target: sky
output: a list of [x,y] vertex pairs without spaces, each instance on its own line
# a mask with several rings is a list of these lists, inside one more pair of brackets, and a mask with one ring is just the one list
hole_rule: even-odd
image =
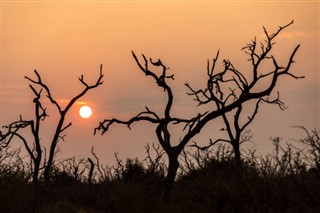
[[[131,54],[132,49],[137,55],[144,54],[155,59],[160,58],[175,76],[175,80],[169,82],[175,94],[173,113],[178,116],[189,117],[196,114],[200,110],[190,96],[186,95],[187,89],[184,85],[185,81],[197,88],[205,86],[207,59],[212,59],[220,49],[220,67],[223,59],[229,59],[242,73],[248,73],[250,68],[247,55],[240,49],[256,37],[263,41],[263,25],[270,32],[277,30],[279,25],[285,25],[293,19],[294,23],[277,38],[273,53],[284,65],[295,47],[301,43],[291,72],[306,79],[297,80],[287,77],[280,80],[274,94],[279,90],[281,99],[289,106],[284,112],[275,106],[263,105],[258,115],[250,127],[254,135],[253,142],[247,146],[257,148],[258,152],[265,153],[272,151],[270,137],[280,136],[289,142],[303,136],[303,132],[291,126],[302,125],[309,129],[320,127],[319,40],[319,1],[151,1],[8,1],[1,0],[1,56],[0,125],[5,125],[19,119],[19,115],[26,119],[33,119],[33,95],[24,76],[34,78],[34,68],[39,72],[43,80],[49,87],[54,98],[62,105],[80,92],[84,88],[77,78],[83,74],[86,81],[94,83],[98,77],[100,64],[103,64],[104,82],[102,86],[90,91],[74,105],[67,117],[66,122],[72,122],[72,126],[66,131],[65,141],[60,141],[58,158],[75,156],[89,158],[92,145],[104,164],[113,164],[115,151],[119,153],[120,158],[134,157],[145,158],[145,143],[157,143],[154,125],[142,122],[133,125],[130,131],[126,126],[114,125],[107,134],[93,136],[93,130],[103,119],[112,117],[126,119],[144,110],[146,106],[155,111],[161,113],[166,100],[165,93],[140,71]],[[41,142],[48,147],[57,119],[57,113],[48,101],[43,100],[50,116],[43,124],[41,135]],[[223,137],[218,130],[223,124],[217,119],[204,128],[194,140],[205,145],[212,138]],[[78,111],[84,103],[93,108],[93,116],[87,119],[80,118]],[[174,130],[174,139],[179,140],[179,130]],[[15,146],[21,145],[21,141],[14,141]]]

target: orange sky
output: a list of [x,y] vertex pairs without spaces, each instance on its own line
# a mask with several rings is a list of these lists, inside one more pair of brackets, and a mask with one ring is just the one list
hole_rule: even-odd
[[[79,105],[75,105],[67,119],[74,123],[67,133],[66,141],[60,144],[61,156],[80,155],[85,158],[89,155],[91,146],[95,146],[97,151],[109,164],[113,162],[113,152],[120,152],[120,157],[135,156],[144,157],[144,144],[156,142],[153,125],[136,124],[131,131],[124,127],[114,126],[109,133],[103,136],[92,136],[93,129],[99,121],[109,116],[128,118],[148,106],[152,109],[161,110],[165,99],[164,93],[157,88],[152,80],[144,77],[132,59],[131,50],[156,58],[161,58],[175,76],[176,81],[170,82],[176,95],[175,112],[180,115],[194,115],[195,103],[185,94],[187,90],[184,86],[185,81],[197,86],[204,85],[206,64],[206,60],[215,56],[217,49],[221,51],[220,57],[230,59],[239,70],[245,72],[248,67],[247,56],[239,50],[255,36],[260,40],[263,34],[262,25],[272,31],[294,19],[295,23],[277,39],[274,54],[284,63],[295,46],[301,44],[292,71],[298,75],[305,75],[306,79],[298,80],[287,78],[280,81],[277,90],[280,90],[282,100],[290,107],[284,112],[273,106],[264,106],[251,127],[253,131],[259,151],[271,151],[268,147],[270,136],[281,136],[289,140],[302,135],[299,131],[289,127],[295,125],[304,125],[308,128],[320,127],[319,114],[320,105],[319,70],[319,1],[283,1],[272,2],[268,1],[174,1],[135,1],[106,1],[102,2],[68,1],[1,1],[1,126],[18,119],[20,114],[29,119],[33,112],[32,95],[24,76],[33,77],[33,70],[37,69],[52,90],[53,96],[62,102],[76,94],[82,88],[77,79],[82,73],[92,83],[98,76],[100,63],[104,65],[105,82],[103,86],[90,92],[81,100],[92,106],[94,113],[92,118],[83,121],[78,115]],[[53,115],[45,122],[46,128],[43,134],[43,139],[50,133],[54,120],[54,107],[47,112]],[[213,137],[210,129],[218,124],[213,122],[210,128],[206,128],[197,139],[207,142],[209,137]]]

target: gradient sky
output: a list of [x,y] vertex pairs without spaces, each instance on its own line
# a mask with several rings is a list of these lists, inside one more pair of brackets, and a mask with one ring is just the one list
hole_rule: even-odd
[[[175,76],[175,81],[169,82],[175,92],[174,113],[187,117],[197,114],[196,104],[186,95],[187,89],[183,83],[188,82],[196,87],[205,86],[206,60],[216,56],[216,51],[220,49],[220,65],[223,58],[230,59],[237,68],[246,73],[251,66],[241,48],[255,36],[259,39],[263,39],[263,25],[271,32],[277,30],[278,25],[284,25],[294,19],[294,24],[279,36],[273,53],[285,64],[296,44],[301,44],[291,71],[297,75],[305,75],[305,79],[297,80],[287,77],[281,79],[276,89],[289,108],[283,112],[275,106],[263,105],[251,128],[254,134],[254,142],[259,152],[267,153],[271,150],[270,136],[279,136],[289,140],[303,136],[302,132],[290,126],[303,125],[308,128],[320,127],[319,44],[319,1],[147,1],[133,1],[1,1],[1,105],[0,122],[2,126],[18,119],[20,114],[26,119],[31,119],[33,114],[32,93],[24,76],[34,77],[33,69],[37,69],[43,80],[50,88],[53,96],[62,104],[79,92],[82,88],[78,78],[82,73],[88,81],[94,82],[99,74],[99,67],[102,63],[105,76],[103,86],[91,91],[79,101],[87,103],[93,108],[93,117],[85,120],[79,117],[78,112],[81,102],[75,105],[66,119],[74,124],[68,129],[65,141],[60,142],[60,158],[71,156],[89,157],[91,146],[95,147],[97,153],[106,164],[114,163],[113,152],[119,152],[120,158],[131,157],[145,157],[144,144],[157,142],[153,125],[144,123],[133,125],[131,132],[124,126],[114,126],[104,135],[93,136],[93,130],[101,119],[115,117],[125,119],[136,114],[146,106],[155,111],[161,112],[166,99],[165,93],[139,70],[131,55],[131,50],[155,59],[161,58]],[[45,121],[41,139],[47,146],[55,124],[56,111],[45,101],[50,117]],[[222,126],[218,119],[205,128],[195,139],[205,144],[210,138],[216,139],[213,133]],[[179,139],[179,134],[173,137]]]

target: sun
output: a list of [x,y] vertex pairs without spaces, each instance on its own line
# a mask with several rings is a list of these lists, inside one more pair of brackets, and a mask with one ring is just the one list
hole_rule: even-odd
[[82,106],[79,111],[80,116],[83,118],[87,118],[91,117],[92,113],[92,109],[88,106]]

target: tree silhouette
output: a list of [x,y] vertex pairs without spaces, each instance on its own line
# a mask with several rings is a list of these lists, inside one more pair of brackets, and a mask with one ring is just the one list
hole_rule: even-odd
[[[293,59],[300,45],[297,45],[292,52],[286,66],[279,66],[275,58],[269,54],[274,44],[274,38],[285,28],[294,23],[292,22],[283,27],[280,27],[278,31],[270,35],[264,30],[267,36],[266,45],[261,42],[261,54],[256,53],[256,40],[254,40],[244,48],[251,56],[251,61],[253,66],[252,73],[253,77],[250,81],[234,67],[231,62],[227,60],[223,60],[223,70],[219,72],[215,72],[215,65],[219,55],[219,51],[213,60],[213,64],[210,70],[208,62],[208,73],[207,89],[193,90],[191,86],[187,84],[191,91],[190,95],[193,95],[200,105],[212,102],[216,106],[211,110],[204,113],[199,113],[195,116],[191,118],[179,118],[171,116],[171,112],[174,96],[170,86],[168,85],[167,80],[174,80],[174,76],[167,73],[168,68],[163,64],[161,60],[153,61],[150,57],[149,61],[142,53],[142,62],[137,58],[136,54],[132,51],[133,57],[141,71],[148,77],[154,79],[156,83],[166,94],[167,100],[163,115],[158,114],[146,107],[146,110],[139,113],[135,116],[126,121],[121,120],[114,118],[104,120],[100,122],[99,126],[95,128],[95,135],[98,130],[103,134],[108,131],[111,125],[116,123],[126,125],[130,128],[131,124],[140,121],[147,121],[156,125],[156,134],[159,142],[167,154],[169,162],[168,171],[165,178],[162,196],[167,203],[170,199],[170,192],[175,180],[179,164],[178,157],[185,147],[191,140],[195,136],[201,131],[203,127],[211,121],[237,108],[243,104],[252,100],[258,100],[264,97],[268,97],[275,87],[280,76],[290,76],[294,78],[300,78],[289,72],[294,61]],[[185,125],[178,145],[173,145],[169,128],[170,125],[177,125],[180,124]],[[262,61],[272,59],[274,70],[259,75],[258,70]],[[224,91],[224,88],[220,87],[225,83],[234,84],[237,90],[233,89],[227,95]],[[256,85],[269,77],[270,80],[263,83],[268,83],[264,89],[257,89]],[[150,69],[158,67],[162,73],[158,74]]]
[[[33,100],[35,116],[34,120],[24,120],[20,114],[20,120],[15,121],[3,127],[7,129],[6,133],[0,132],[0,141],[2,147],[6,147],[12,142],[15,137],[22,141],[33,163],[33,183],[38,186],[39,179],[39,175],[42,158],[43,147],[40,138],[40,128],[42,123],[48,116],[46,109],[41,102],[41,98],[45,93],[50,102],[56,107],[59,113],[59,119],[55,129],[55,131],[50,144],[50,149],[48,159],[43,162],[44,174],[44,178],[47,183],[50,181],[50,174],[58,141],[64,139],[64,135],[62,133],[73,124],[70,122],[65,125],[65,117],[75,102],[80,98],[85,95],[88,91],[97,87],[103,83],[102,64],[100,67],[100,75],[94,85],[90,85],[84,81],[83,74],[78,80],[84,85],[84,89],[70,100],[64,109],[61,106],[53,97],[49,87],[43,82],[39,73],[35,70],[36,79],[32,79],[26,76],[24,77],[31,82],[30,87],[35,96]],[[34,141],[30,143],[23,134],[22,129],[30,128]],[[39,89],[35,88],[39,86]]]
[[320,130],[319,128],[315,128],[310,131],[309,131],[303,126],[295,126],[295,127],[300,129],[303,130],[306,135],[305,137],[297,141],[305,145],[307,145],[307,150],[308,152],[311,156],[313,163],[313,167],[319,170],[320,168]]
[[[293,61],[293,57],[299,45],[295,49],[286,67],[279,66],[276,59],[271,53],[271,49],[275,43],[274,40],[279,33],[284,29],[293,24],[293,20],[290,23],[278,29],[275,33],[269,35],[265,27],[263,27],[266,39],[265,42],[260,42],[260,53],[257,49],[257,43],[256,38],[249,44],[242,48],[249,56],[249,60],[252,64],[253,81],[248,82],[249,77],[246,77],[233,67],[233,65],[228,61],[223,62],[230,68],[227,68],[233,72],[233,76],[225,77],[219,74],[214,74],[214,70],[219,53],[217,55],[210,70],[209,62],[207,68],[208,79],[207,84],[205,89],[195,90],[188,84],[185,85],[192,91],[188,94],[194,96],[199,105],[214,103],[214,108],[218,109],[223,108],[228,104],[229,99],[234,99],[231,101],[235,101],[247,95],[247,93],[255,89],[256,85],[263,81],[267,81],[267,77],[274,75],[269,90],[272,91],[277,81],[277,75],[283,74],[287,74],[297,79],[300,78],[304,78],[303,76],[299,77],[293,75],[288,72]],[[279,92],[277,92],[277,97],[273,98],[268,95],[272,92],[266,91],[270,93],[250,100],[250,104],[254,105],[254,109],[249,113],[244,111],[244,105],[242,102],[231,111],[222,115],[225,126],[220,130],[227,131],[228,139],[218,139],[214,141],[210,140],[209,146],[200,147],[195,142],[194,146],[200,149],[207,149],[219,142],[225,142],[230,143],[234,151],[234,158],[237,165],[241,164],[240,144],[251,139],[252,135],[248,127],[255,118],[262,103],[273,104],[277,105],[282,111],[288,107],[279,99]],[[270,72],[262,72],[258,77],[258,72],[262,71],[262,63],[268,63],[266,62],[271,59],[275,70]],[[229,70],[225,69],[226,73]],[[249,100],[244,102],[245,103],[249,102]]]
[[[288,108],[284,104],[279,98],[279,92],[277,98],[271,100],[269,99],[260,98],[257,100],[255,100],[254,107],[253,111],[248,114],[243,112],[243,104],[241,104],[235,109],[228,113],[222,115],[225,126],[219,130],[227,132],[228,139],[216,139],[214,142],[211,138],[209,145],[200,147],[195,141],[192,146],[197,148],[201,150],[205,150],[216,144],[220,142],[226,142],[232,145],[234,156],[234,160],[237,165],[241,167],[241,158],[240,145],[245,142],[251,141],[252,137],[251,130],[247,128],[252,122],[256,116],[259,110],[261,103],[275,104],[278,105],[281,110]],[[246,114],[247,117],[245,119],[243,118]],[[228,114],[232,114],[229,117]]]

